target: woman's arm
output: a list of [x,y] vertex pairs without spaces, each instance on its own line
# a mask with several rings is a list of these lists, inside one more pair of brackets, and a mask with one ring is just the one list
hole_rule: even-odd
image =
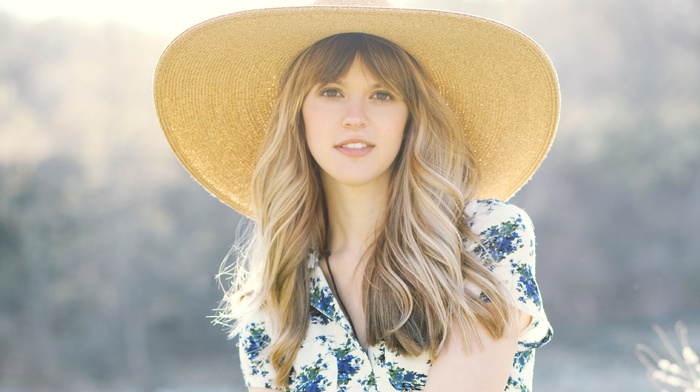
[[442,352],[432,365],[428,377],[425,389],[426,392],[452,391],[467,392],[503,392],[506,386],[517,348],[519,332],[525,329],[531,321],[531,316],[524,312],[520,311],[520,328],[511,328],[511,332],[496,341],[481,326],[477,327],[483,347],[474,346],[468,356],[464,351],[461,337],[450,335]]

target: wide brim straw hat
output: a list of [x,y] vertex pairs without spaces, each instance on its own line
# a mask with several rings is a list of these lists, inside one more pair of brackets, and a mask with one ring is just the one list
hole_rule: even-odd
[[252,175],[258,159],[260,145],[280,87],[280,79],[291,63],[305,48],[324,38],[338,33],[359,32],[380,36],[397,44],[413,56],[424,68],[463,126],[464,135],[478,162],[480,182],[477,197],[508,200],[530,179],[550,149],[557,127],[560,103],[558,81],[553,65],[543,50],[531,39],[519,31],[494,21],[466,14],[431,10],[395,8],[380,0],[337,0],[332,3],[295,7],[273,8],[238,12],[211,19],[192,27],[174,39],[161,56],[154,77],[154,96],[157,114],[168,141],[181,163],[202,186],[230,207],[247,216],[252,216],[250,196]]

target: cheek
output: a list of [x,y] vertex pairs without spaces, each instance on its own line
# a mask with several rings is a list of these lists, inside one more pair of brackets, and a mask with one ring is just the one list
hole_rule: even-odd
[[313,111],[309,106],[305,100],[302,106],[301,115],[301,121],[306,140],[308,144],[312,138],[313,130],[315,129]]
[[396,134],[395,137],[395,143],[398,143],[397,149],[399,149],[403,141],[405,132],[406,126],[408,122],[408,110],[404,106],[403,110],[399,110],[396,115],[395,125],[394,126]]
[[301,116],[301,122],[305,130],[307,129],[307,119],[309,115],[309,111],[307,103],[307,100],[305,99],[302,104],[300,116]]
[[314,133],[318,133],[318,129],[320,125],[324,122],[322,116],[323,112],[313,100],[306,99],[303,104],[301,112],[302,120],[307,137],[314,134]]
[[317,149],[319,142],[319,134],[316,116],[313,115],[313,111],[309,111],[308,107],[304,105],[301,112],[301,119],[306,147],[313,158],[315,162],[318,160]]

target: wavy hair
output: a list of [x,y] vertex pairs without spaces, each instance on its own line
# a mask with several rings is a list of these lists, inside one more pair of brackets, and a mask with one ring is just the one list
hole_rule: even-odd
[[270,360],[277,372],[276,385],[286,385],[297,352],[307,332],[310,310],[308,254],[310,249],[323,256],[327,250],[327,211],[318,167],[307,148],[301,109],[304,98],[316,84],[335,82],[345,74],[355,59],[359,58],[378,81],[400,95],[410,110],[401,148],[392,168],[388,205],[374,244],[367,250],[368,260],[364,273],[363,296],[368,344],[374,345],[384,340],[388,347],[405,355],[416,356],[428,349],[434,357],[439,353],[452,326],[456,326],[468,350],[478,340],[477,327],[481,324],[493,338],[503,337],[516,314],[504,285],[494,277],[476,256],[466,251],[463,240],[476,240],[463,213],[466,201],[471,200],[477,185],[476,164],[465,141],[464,131],[453,113],[416,60],[398,46],[380,37],[359,33],[347,33],[328,37],[309,47],[297,57],[282,80],[280,94],[269,123],[252,184],[253,227],[248,239],[236,256],[235,282],[224,297],[218,319],[232,326],[232,336],[240,331],[248,315],[264,308],[271,321],[273,336],[269,349]]

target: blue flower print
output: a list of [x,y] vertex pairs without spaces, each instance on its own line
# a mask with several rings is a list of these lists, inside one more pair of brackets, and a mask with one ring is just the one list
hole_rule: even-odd
[[495,261],[501,261],[514,252],[523,246],[522,240],[518,232],[522,222],[520,216],[513,221],[503,222],[499,225],[490,227],[481,233],[482,243],[486,248],[490,257]]
[[514,358],[513,367],[518,370],[522,372],[523,368],[531,361],[533,355],[533,351],[531,350],[527,350],[525,351],[517,352]]
[[367,391],[375,391],[377,386],[377,382],[375,373],[371,372],[367,377],[360,380],[360,384],[362,385],[364,389],[362,390]]
[[521,377],[513,378],[513,376],[510,376],[507,385],[506,391],[509,392],[531,392],[530,388],[526,385]]
[[320,277],[315,277],[312,282],[311,297],[311,302],[312,306],[316,308],[323,313],[329,317],[333,317],[336,313],[332,303],[333,299],[332,294],[329,288],[323,285]]
[[362,361],[359,357],[357,357],[351,354],[353,347],[352,342],[348,341],[346,343],[334,349],[334,353],[337,360],[338,382],[339,391],[345,391],[349,381],[359,372]]
[[328,364],[324,362],[323,358],[319,353],[317,360],[311,365],[302,367],[296,376],[296,382],[298,386],[295,390],[310,392],[322,392],[326,390],[326,387],[332,385],[330,380],[329,380],[322,374],[322,370],[328,369]]
[[317,308],[313,307],[311,307],[310,312],[310,320],[312,324],[314,324],[327,325],[330,321],[328,317],[324,314],[320,312]]
[[515,262],[512,262],[512,266],[514,273],[517,277],[517,289],[521,294],[518,299],[521,303],[526,303],[529,301],[533,302],[539,309],[541,306],[540,292],[532,272],[532,267],[526,264],[519,264]]
[[264,377],[268,375],[267,367],[263,366],[269,362],[268,359],[260,356],[261,351],[268,347],[271,342],[271,338],[267,334],[263,325],[255,323],[251,323],[247,328],[249,335],[239,343],[247,355],[253,365],[253,375],[260,375]]
[[406,369],[392,362],[387,362],[389,381],[396,391],[407,391],[422,390],[425,385],[427,376]]
[[248,329],[249,335],[244,343],[245,349],[249,356],[254,359],[258,357],[259,353],[269,345],[271,341],[270,337],[266,333],[264,326],[256,323],[251,323]]

